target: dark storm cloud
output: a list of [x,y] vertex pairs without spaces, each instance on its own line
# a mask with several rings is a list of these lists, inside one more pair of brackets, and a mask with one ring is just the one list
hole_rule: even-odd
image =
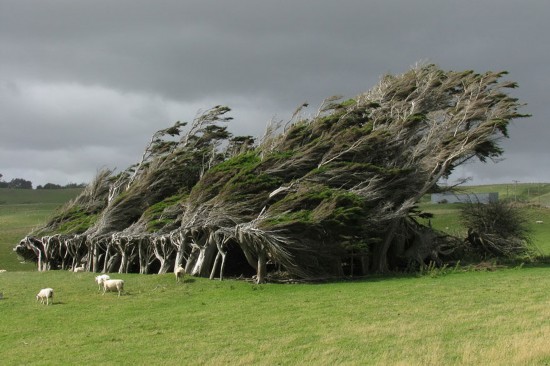
[[[547,65],[550,53],[544,39],[550,30],[545,18],[550,6],[546,1],[281,1],[79,1],[0,1],[0,149],[16,154],[20,147],[55,159],[56,154],[70,154],[91,177],[98,167],[105,165],[123,168],[137,160],[151,133],[175,121],[192,119],[200,107],[204,109],[216,104],[229,104],[234,110],[236,133],[261,134],[269,118],[288,118],[294,108],[304,101],[310,101],[313,110],[325,97],[335,94],[351,96],[371,88],[383,73],[401,73],[420,60],[437,63],[444,69],[509,70],[511,79],[520,82],[515,95],[529,104],[525,109],[534,118],[516,121],[510,130],[511,138],[505,145],[505,171],[491,173],[495,179],[507,179],[515,174],[523,174],[528,162],[518,162],[517,157],[545,153],[549,133],[543,125],[548,109],[545,87],[548,81]],[[77,174],[70,162],[58,158],[60,179],[71,180],[71,174]],[[34,173],[47,169],[47,162],[33,165],[31,156],[19,164]],[[6,176],[14,174],[8,163],[3,154],[0,158],[0,171]],[[90,160],[88,146],[110,152],[105,155],[95,153],[97,161]],[[488,170],[472,166],[468,171],[481,179]],[[532,179],[550,180],[550,173],[538,171]]]

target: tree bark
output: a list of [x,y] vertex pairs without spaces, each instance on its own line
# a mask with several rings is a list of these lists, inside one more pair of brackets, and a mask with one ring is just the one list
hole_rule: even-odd
[[388,256],[388,251],[391,245],[395,235],[395,233],[400,224],[400,219],[394,219],[390,225],[387,231],[382,245],[378,246],[374,258],[375,262],[373,264],[377,272],[383,273],[387,273],[389,271],[387,254]]
[[260,251],[258,254],[257,275],[257,279],[256,283],[259,284],[265,283],[265,278],[267,271],[267,260],[266,255],[264,251]]

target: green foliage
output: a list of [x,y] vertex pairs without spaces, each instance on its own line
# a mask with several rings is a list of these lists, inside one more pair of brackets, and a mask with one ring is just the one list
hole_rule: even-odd
[[[90,235],[100,236],[123,231],[131,227],[132,231],[168,229],[170,221],[186,235],[206,233],[216,236],[238,236],[238,243],[250,262],[267,254],[295,276],[341,275],[342,261],[350,255],[342,248],[353,241],[367,244],[369,263],[361,263],[362,268],[383,272],[402,269],[401,254],[408,253],[420,262],[427,257],[419,253],[428,250],[436,257],[441,248],[434,232],[411,224],[420,214],[416,210],[417,202],[458,165],[475,158],[482,161],[502,155],[499,139],[507,136],[507,125],[514,119],[525,117],[517,111],[523,105],[507,94],[505,89],[515,87],[514,83],[498,80],[505,74],[444,71],[432,64],[420,64],[400,75],[387,75],[372,89],[348,101],[336,96],[324,100],[315,117],[303,119],[299,108],[281,131],[278,125],[270,126],[263,141],[252,151],[253,140],[249,137],[233,138],[222,123],[230,120],[228,107],[216,106],[194,119],[187,133],[180,139],[165,140],[166,135],[174,136],[180,134],[181,123],[155,133],[138,164],[129,168],[116,182],[115,199],[108,205],[101,206],[101,219]],[[78,232],[89,225],[81,216],[82,212],[96,213],[79,201],[78,211],[68,211],[70,224],[63,221],[63,230]],[[166,198],[182,192],[189,192],[180,212],[171,206]],[[205,264],[201,274],[208,273],[212,264]]]
[[35,231],[33,235],[41,236],[46,235],[50,235],[55,233],[64,234],[81,234],[93,225],[96,221],[98,217],[98,212],[94,213],[79,205],[69,205],[71,206],[61,208],[56,215],[53,216],[48,227]]
[[283,198],[272,204],[271,209],[278,212],[284,212],[296,207],[299,211],[304,209],[311,210],[315,209],[322,201],[333,196],[333,189],[327,186],[310,184],[306,186],[302,186],[295,192],[289,193]]
[[325,228],[326,232],[338,233],[342,228],[348,235],[361,230],[362,224],[362,219],[364,214],[363,199],[359,196],[346,191],[331,188],[321,185],[310,185],[302,187],[295,192],[288,195],[276,203],[270,208],[271,218],[266,221],[266,225],[280,228],[286,226],[299,224],[302,225],[310,224]]
[[235,176],[228,184],[228,186],[224,193],[227,194],[237,193],[233,198],[239,199],[248,195],[258,193],[266,192],[269,190],[277,188],[281,184],[282,180],[281,179],[271,175],[263,173],[257,173],[253,171],[244,171]]
[[63,218],[55,233],[66,234],[80,234],[84,232],[94,224],[98,218],[98,214],[91,214],[81,209],[75,208],[69,212],[65,213]]
[[184,194],[180,194],[178,195],[174,195],[167,198],[148,207],[144,214],[145,217],[150,217],[152,218],[157,217],[162,214],[163,211],[168,208],[178,204],[188,195]]
[[[231,158],[215,166],[207,171],[202,178],[193,189],[190,195],[190,200],[198,199],[195,197],[200,197],[200,200],[205,201],[219,194],[230,181],[233,186],[240,184],[234,178],[239,175],[243,178],[253,174],[252,171],[259,165],[261,161],[257,153],[251,151]],[[249,179],[253,180],[254,176]]]
[[312,222],[312,210],[302,209],[297,211],[291,212],[284,212],[266,221],[267,224],[274,227],[288,225],[296,223],[307,224]]
[[0,188],[23,189],[32,189],[32,182],[26,180],[22,178],[15,178],[10,181],[11,182],[6,182],[0,181]]
[[258,165],[261,160],[257,153],[253,151],[238,155],[227,160],[217,165],[208,171],[208,173],[226,172],[230,173],[233,172],[237,172],[243,170],[248,170],[252,169]]
[[354,99],[350,98],[351,99],[348,99],[342,102],[341,105],[343,107],[348,107],[356,104],[358,102]]
[[167,226],[170,226],[174,224],[174,219],[172,218],[157,218],[147,222],[146,231],[150,233],[159,231],[160,230]]
[[179,194],[167,198],[148,207],[143,213],[142,217],[146,222],[146,228],[147,232],[155,232],[174,223],[175,217],[170,211],[182,204],[180,203],[187,198],[187,194]]

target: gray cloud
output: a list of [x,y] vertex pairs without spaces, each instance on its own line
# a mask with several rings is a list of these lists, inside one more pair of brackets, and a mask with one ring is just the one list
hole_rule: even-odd
[[480,180],[505,180],[531,172],[532,179],[548,181],[550,176],[535,164],[521,159],[537,154],[546,154],[546,143],[550,134],[542,123],[549,110],[545,89],[548,79],[549,51],[544,39],[550,28],[545,18],[550,6],[546,1],[483,0],[479,1],[314,1],[154,1],[129,0],[81,2],[52,0],[18,1],[0,0],[0,153],[0,171],[6,178],[23,177],[39,184],[55,180],[59,183],[90,179],[100,166],[123,168],[137,160],[150,135],[156,130],[179,120],[191,120],[198,110],[225,103],[234,109],[234,133],[261,134],[267,121],[274,116],[285,119],[302,101],[309,101],[313,108],[332,93],[351,96],[371,88],[383,73],[401,73],[419,60],[434,62],[446,69],[509,70],[511,79],[520,83],[516,96],[529,104],[524,111],[532,114],[533,118],[517,121],[510,129],[511,139],[505,143],[505,160],[491,168],[475,165],[462,169]]

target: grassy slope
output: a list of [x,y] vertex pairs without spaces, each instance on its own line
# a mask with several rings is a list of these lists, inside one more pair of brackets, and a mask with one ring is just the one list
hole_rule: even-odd
[[[3,364],[159,364],[246,364],[280,365],[309,364],[493,364],[544,364],[550,362],[550,309],[548,305],[550,284],[549,268],[524,268],[484,272],[455,273],[437,277],[372,278],[365,281],[316,285],[256,285],[230,280],[221,282],[198,278],[187,278],[183,284],[176,284],[173,275],[147,276],[132,274],[116,275],[126,280],[127,294],[118,298],[115,293],[99,294],[91,273],[72,273],[63,271],[0,273],[0,287],[5,297],[0,303],[0,349]],[[34,297],[40,288],[50,286],[56,290],[55,305],[48,307],[36,303]]]
[[81,189],[39,190],[13,189],[0,189],[0,269],[15,270],[26,270],[33,269],[35,265],[29,264],[20,264],[18,258],[12,250],[17,243],[35,227],[47,221],[56,208],[60,206],[64,203],[77,196]]

